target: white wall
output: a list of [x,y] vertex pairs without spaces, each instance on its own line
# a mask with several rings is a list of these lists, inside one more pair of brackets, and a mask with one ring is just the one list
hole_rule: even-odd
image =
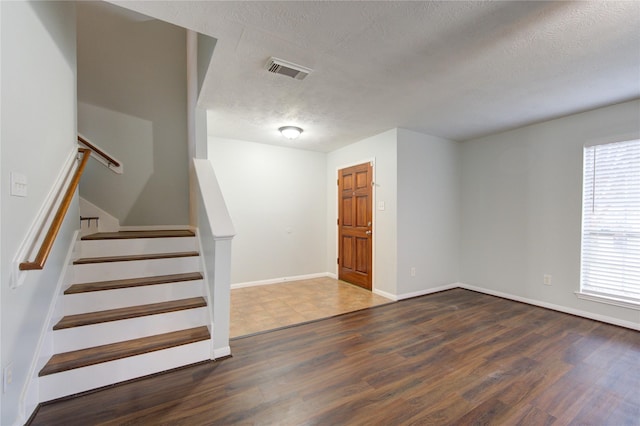
[[217,41],[218,40],[207,35],[198,33],[197,36],[197,93],[200,94],[203,85],[210,65],[211,60]]
[[[398,286],[397,294],[401,297],[418,294],[428,290],[458,282],[459,276],[460,238],[460,143],[403,129],[398,129],[398,190],[397,194],[398,204]],[[415,276],[411,276],[411,268],[415,268]]]
[[176,225],[189,223],[189,202],[187,125],[186,33],[184,29],[157,20],[133,21],[118,13],[119,7],[100,2],[79,2],[78,7],[78,131],[124,163],[124,175],[115,175],[93,160],[89,163],[79,191],[84,198],[118,218],[122,225]]
[[208,159],[207,150],[208,143],[206,109],[198,106],[198,100],[201,89],[204,82],[217,40],[208,36],[187,29],[186,38],[187,82],[187,125],[188,147],[187,152],[189,160],[188,168],[189,176],[189,223],[195,227],[198,222],[198,192],[194,167],[192,159]]
[[326,270],[336,274],[337,244],[337,227],[336,223],[337,215],[337,171],[345,167],[374,160],[374,203],[384,202],[385,210],[380,210],[374,207],[374,262],[373,291],[380,291],[393,295],[397,295],[397,219],[398,215],[397,202],[397,130],[393,129],[366,139],[327,154],[326,188],[327,186],[326,219],[327,238],[326,243]]
[[[0,371],[4,366],[2,354],[2,326],[1,328],[2,320],[2,293],[1,288],[4,287],[2,278],[3,276],[2,246],[3,246],[1,238],[0,239],[0,311]],[[2,136],[0,133],[0,177],[1,175],[0,182],[4,181],[4,177],[2,165]],[[0,228],[1,230],[2,218],[2,191],[0,188]],[[0,7],[0,50],[2,43],[2,33],[1,29],[2,17],[2,7]],[[2,129],[2,102],[0,102],[0,129]],[[2,392],[0,392],[0,412],[2,405]],[[0,66],[0,82],[2,82],[2,67]],[[2,99],[2,84],[0,84],[0,99]],[[0,64],[3,62],[0,57]],[[2,420],[0,414],[0,421]]]
[[[626,140],[640,137],[640,101],[636,100],[465,142],[462,146],[462,236],[461,281],[467,284],[559,306],[640,324],[640,311],[577,299],[574,293],[579,289],[580,271],[582,166],[582,149],[585,144],[606,141]],[[552,286],[543,286],[543,274],[552,274]]]
[[[1,359],[2,367],[13,364],[13,382],[2,397],[1,424],[9,425],[26,420],[18,418],[19,400],[53,294],[75,229],[79,228],[77,198],[73,202],[44,270],[29,272],[23,286],[10,290],[9,279],[13,258],[29,229],[57,177],[76,144],[76,55],[75,4],[71,2],[0,2],[1,14],[1,112],[2,116],[1,141],[2,158],[1,215],[1,315],[2,338]],[[9,196],[9,174],[12,170],[26,174],[28,181],[28,197],[21,198]]]
[[236,230],[233,246],[231,283],[242,283],[326,272],[326,154],[243,141],[209,137],[208,157],[212,162],[223,194]]

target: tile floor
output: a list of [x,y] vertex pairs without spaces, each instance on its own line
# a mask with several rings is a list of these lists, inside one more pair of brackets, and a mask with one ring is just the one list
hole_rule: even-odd
[[255,286],[231,290],[231,315],[230,338],[253,334],[259,332],[332,316],[392,302],[388,299],[345,282],[329,278],[317,278],[306,280],[289,282],[278,284]]

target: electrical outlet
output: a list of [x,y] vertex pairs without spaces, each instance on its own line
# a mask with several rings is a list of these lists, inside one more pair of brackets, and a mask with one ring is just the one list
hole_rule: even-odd
[[7,391],[12,383],[13,379],[13,365],[14,364],[10,363],[3,370],[3,393]]
[[415,277],[416,275],[416,269],[415,267],[411,267],[411,270],[410,271],[411,277]]
[[544,274],[543,277],[543,281],[544,285],[551,286],[552,284],[552,276],[549,274]]

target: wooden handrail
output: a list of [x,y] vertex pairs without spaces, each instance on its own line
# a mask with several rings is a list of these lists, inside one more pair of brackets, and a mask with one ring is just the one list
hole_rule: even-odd
[[90,157],[91,150],[82,148],[77,149],[82,155],[81,161],[74,174],[65,193],[61,203],[38,252],[33,262],[26,261],[19,264],[19,270],[39,270],[43,269],[64,219],[72,200],[87,162]]
[[78,141],[103,158],[111,165],[111,164],[115,166],[116,167],[120,167],[120,163],[111,157],[103,151],[91,143],[81,136],[78,135]]

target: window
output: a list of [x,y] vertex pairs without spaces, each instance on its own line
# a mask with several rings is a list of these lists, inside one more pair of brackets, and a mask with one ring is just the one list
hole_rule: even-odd
[[583,210],[581,272],[581,285],[579,297],[632,307],[640,308],[640,139],[594,146],[584,147]]

